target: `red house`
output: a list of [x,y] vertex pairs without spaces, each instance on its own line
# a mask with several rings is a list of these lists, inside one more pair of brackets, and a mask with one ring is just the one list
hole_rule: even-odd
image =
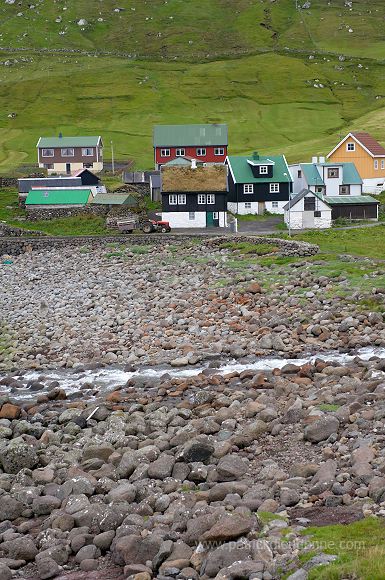
[[224,163],[227,155],[228,139],[228,134],[227,125],[223,124],[194,124],[190,125],[155,125],[153,139],[155,168],[158,169],[164,164],[178,157],[187,157],[194,158],[204,163]]

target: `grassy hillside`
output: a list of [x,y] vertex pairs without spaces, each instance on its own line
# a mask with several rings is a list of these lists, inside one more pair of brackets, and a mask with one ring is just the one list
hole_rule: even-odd
[[[112,138],[117,158],[135,160],[137,166],[148,167],[152,164],[151,129],[154,123],[181,122],[228,122],[232,153],[257,149],[269,153],[284,151],[289,160],[304,160],[313,154],[323,154],[350,128],[367,128],[383,142],[385,83],[383,70],[384,44],[382,32],[385,10],[383,0],[354,0],[352,11],[343,0],[315,0],[309,9],[295,11],[295,0],[191,0],[120,0],[69,0],[62,2],[39,0],[30,9],[26,0],[19,0],[13,4],[0,4],[0,62],[0,85],[0,173],[7,172],[21,164],[35,162],[35,143],[40,135],[101,133],[107,145],[106,156]],[[16,118],[7,117],[14,111]],[[88,23],[79,25],[81,18]]]

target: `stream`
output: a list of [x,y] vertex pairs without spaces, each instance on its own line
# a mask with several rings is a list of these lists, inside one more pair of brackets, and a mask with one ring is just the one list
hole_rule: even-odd
[[[90,385],[90,389],[105,392],[109,392],[124,384],[131,378],[138,378],[149,379],[159,377],[167,373],[170,377],[183,378],[197,375],[206,369],[212,370],[213,374],[227,374],[235,371],[240,373],[245,370],[251,370],[270,371],[276,368],[282,368],[289,363],[299,366],[318,359],[344,364],[348,363],[358,356],[363,360],[368,360],[374,356],[385,360],[385,348],[366,347],[358,350],[354,353],[327,352],[295,359],[271,357],[265,358],[256,358],[254,362],[240,363],[233,360],[225,362],[214,369],[207,364],[185,368],[174,368],[168,365],[164,365],[157,367],[143,367],[133,371],[125,371],[122,367],[110,366],[89,370],[83,367],[68,369],[42,369],[38,371],[28,371],[20,375],[12,375],[22,383],[23,387],[12,387],[5,385],[1,385],[1,391],[9,393],[13,399],[32,399],[50,389],[50,383],[54,382],[69,395],[83,389]],[[44,387],[37,391],[27,385],[33,381],[43,383]],[[372,371],[373,378],[385,376],[382,371]]]

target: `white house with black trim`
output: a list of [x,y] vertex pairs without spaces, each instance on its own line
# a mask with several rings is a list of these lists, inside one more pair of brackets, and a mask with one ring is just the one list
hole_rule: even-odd
[[324,197],[322,193],[315,192],[305,188],[294,196],[284,207],[284,220],[287,226],[291,229],[321,229],[330,228],[332,224],[332,208],[327,202],[327,198]]
[[292,177],[286,159],[284,155],[265,157],[255,152],[249,156],[227,156],[226,163],[229,168],[229,191],[227,201],[228,210],[235,214],[262,214],[266,211],[278,214],[284,214],[283,207],[287,202],[292,191]]
[[198,166],[193,162],[188,166],[161,166],[162,220],[169,222],[172,228],[195,228],[218,227],[227,227],[227,212],[226,199],[228,188],[227,167],[223,165]]

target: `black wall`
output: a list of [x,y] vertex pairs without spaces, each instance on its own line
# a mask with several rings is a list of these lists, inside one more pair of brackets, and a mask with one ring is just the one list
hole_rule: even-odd
[[377,204],[362,204],[350,205],[343,204],[339,205],[332,205],[332,219],[334,220],[338,218],[357,219],[373,219],[377,218]]
[[265,173],[261,174],[260,171],[260,165],[254,166],[250,165],[254,177],[259,178],[267,177],[268,178],[272,178],[273,176],[273,166],[271,165],[267,165],[268,171],[268,173]]
[[243,184],[234,184],[232,178],[231,173],[229,176],[229,192],[227,200],[230,202],[247,202],[270,201],[284,201],[289,200],[289,194],[293,184],[285,182],[280,184],[280,193],[270,193],[269,189],[270,185],[269,183],[254,183],[254,194],[243,194]]
[[[182,192],[186,194],[186,204],[170,205],[169,202],[169,193],[162,192],[162,212],[196,212],[200,211],[213,212],[222,212],[227,210],[226,196],[226,192],[209,192],[215,195],[215,204],[198,204],[198,193],[194,192]],[[204,194],[206,192],[200,192]]]

